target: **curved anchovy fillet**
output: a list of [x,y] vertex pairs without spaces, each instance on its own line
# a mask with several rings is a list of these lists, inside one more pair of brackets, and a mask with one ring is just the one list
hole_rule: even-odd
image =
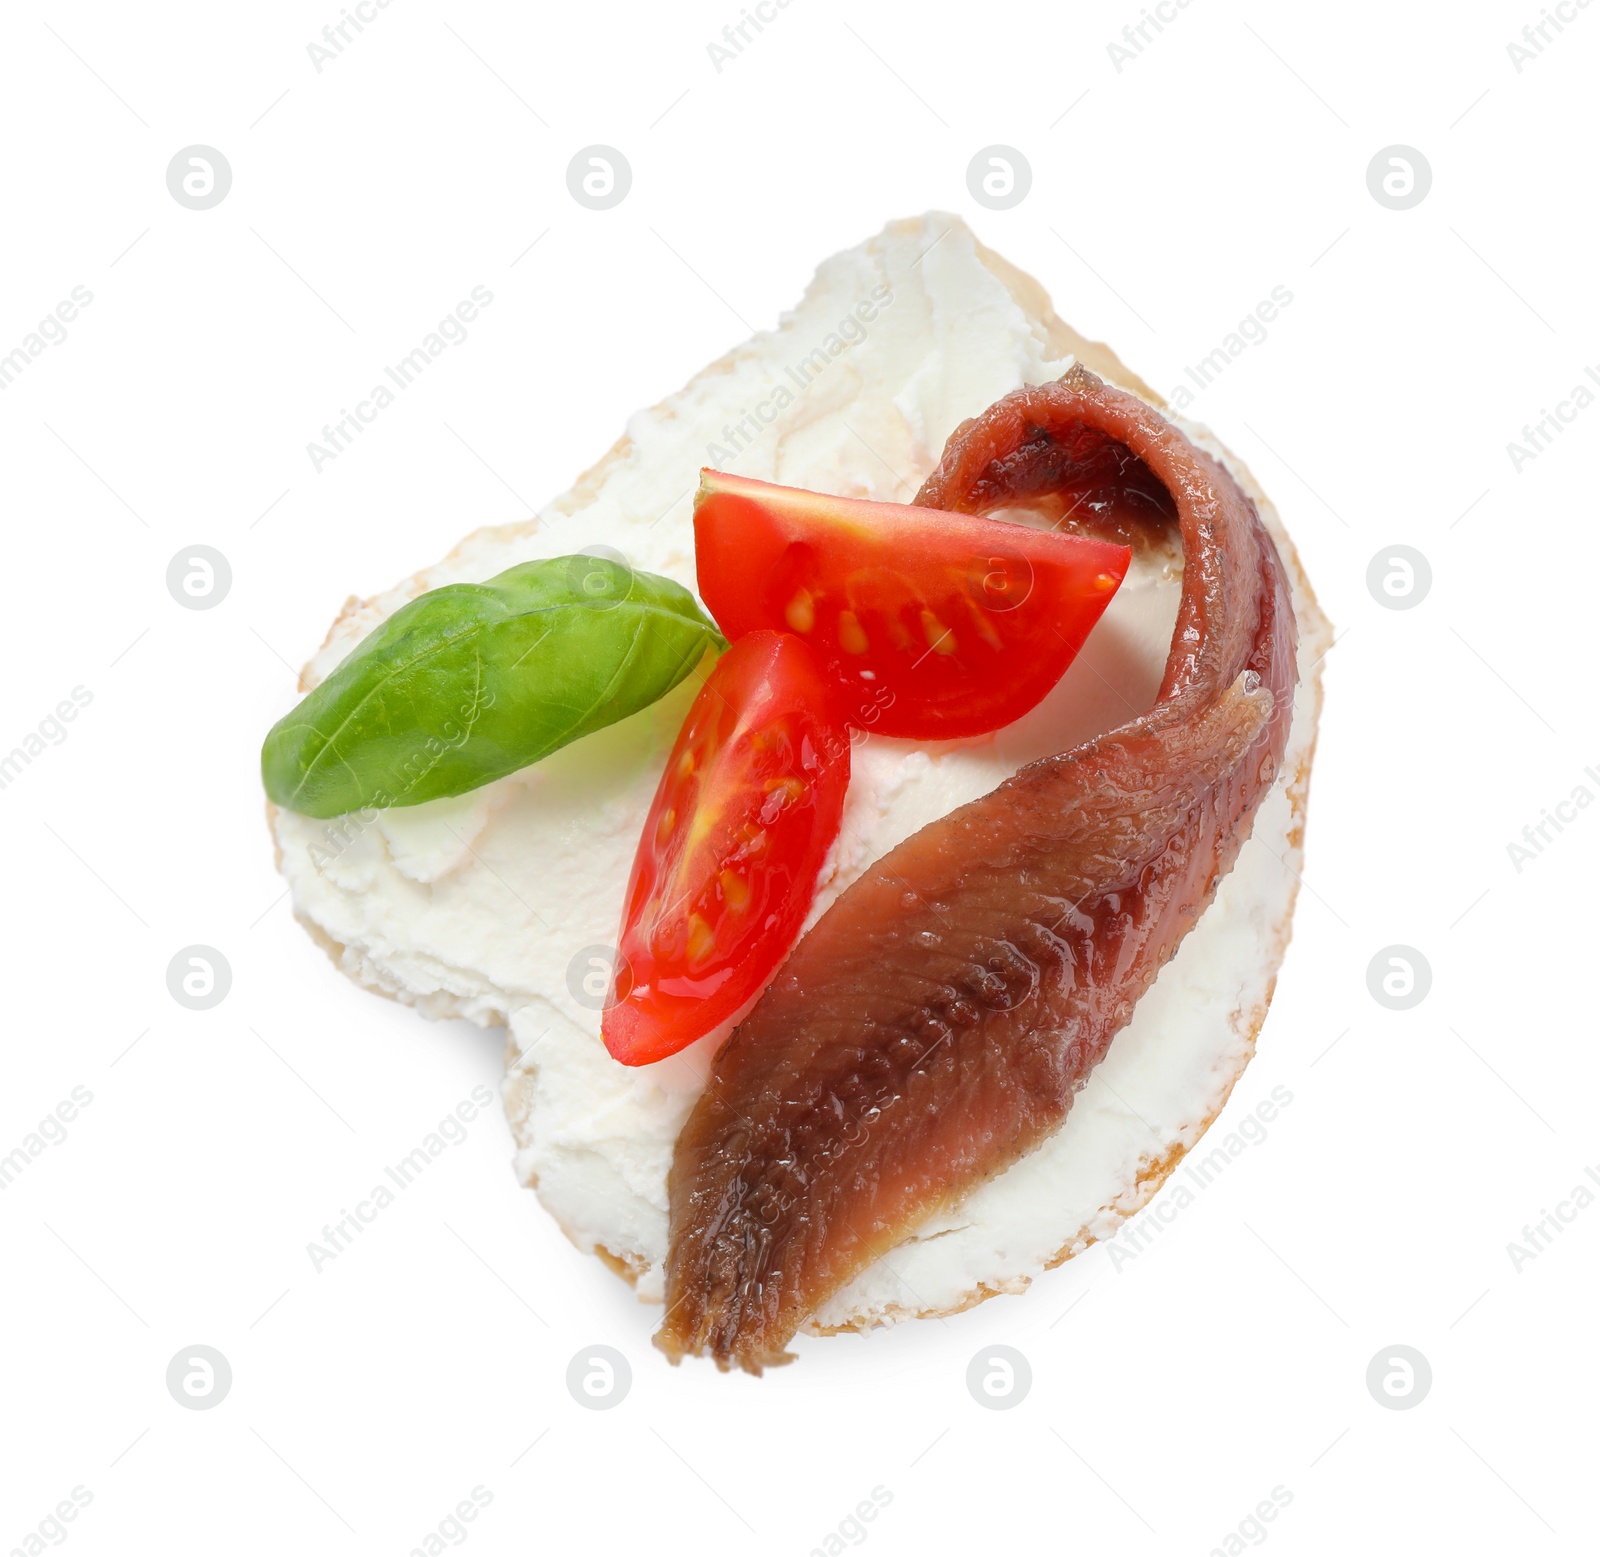
[[1063,493],[1083,526],[1177,521],[1185,556],[1180,608],[1163,681],[1152,710],[1082,747],[1038,762],[900,844],[849,888],[798,944],[776,979],[716,1058],[708,1085],[680,1134],[671,1172],[667,1312],[655,1343],[674,1359],[701,1354],[754,1371],[790,1359],[784,1348],[809,1313],[915,1228],[1030,1152],[1061,1125],[1076,1094],[1229,871],[1283,757],[1292,711],[1297,633],[1283,566],[1253,507],[1226,471],[1144,403],[1077,366],[1058,382],[1018,390],[957,430],[915,502],[972,514]]

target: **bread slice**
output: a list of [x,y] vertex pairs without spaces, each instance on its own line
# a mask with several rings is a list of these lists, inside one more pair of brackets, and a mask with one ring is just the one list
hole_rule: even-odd
[[[614,944],[628,867],[656,779],[694,688],[688,684],[651,709],[467,797],[332,824],[274,811],[271,822],[298,916],[352,978],[432,1014],[508,1025],[506,1108],[518,1149],[517,1171],[574,1240],[659,1302],[667,1234],[666,1177],[674,1142],[724,1031],[659,1065],[631,1071],[610,1060],[599,1040],[599,1012],[582,990],[587,957]],[[520,560],[606,546],[638,566],[694,586],[689,497],[700,465],[853,496],[909,501],[956,425],[1022,383],[1058,377],[1075,361],[1160,406],[1160,399],[1103,346],[1083,339],[1057,317],[1039,284],[978,243],[958,218],[930,212],[824,262],[798,308],[630,423],[627,434],[570,489],[526,523],[477,531],[439,563],[373,600],[349,602],[302,678],[313,686],[380,620],[426,588],[489,576]],[[1279,519],[1245,468],[1202,429],[1181,422],[1189,436],[1222,459],[1256,501],[1285,559],[1300,628],[1300,683],[1286,761],[1235,867],[1051,1140],[875,1264],[812,1318],[823,1334],[959,1309],[1027,1282],[1110,1232],[1147,1201],[1220,1111],[1253,1051],[1290,933],[1320,695],[1319,665],[1332,637]],[[1042,707],[995,736],[931,747],[870,737],[857,748],[844,828],[821,878],[813,919],[887,847],[1031,761],[1119,724],[1153,700],[1176,612],[1181,557],[1145,550],[1081,657]]]

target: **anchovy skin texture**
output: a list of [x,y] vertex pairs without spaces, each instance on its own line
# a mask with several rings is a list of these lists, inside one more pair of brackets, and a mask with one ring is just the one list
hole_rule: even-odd
[[1231,867],[1286,749],[1296,676],[1296,627],[1282,563],[1254,508],[1225,470],[1145,403],[1076,366],[1061,381],[1016,391],[956,431],[916,503],[975,514],[1051,493],[1075,494],[1075,515],[1176,517],[1185,556],[1180,608],[1162,685],[1150,711],[1076,749],[1039,761],[900,844],[848,888],[796,946],[778,976],[717,1056],[708,1085],[680,1134],[669,1179],[670,1230],[665,1317],[654,1341],[673,1360],[702,1354],[753,1372],[791,1358],[784,1348],[811,1311],[923,1223],[1017,1161],[1060,1127],[1076,1094]]

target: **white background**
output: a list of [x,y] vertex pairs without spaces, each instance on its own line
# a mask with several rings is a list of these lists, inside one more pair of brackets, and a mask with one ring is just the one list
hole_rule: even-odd
[[[478,1486],[493,1499],[465,1532],[472,1551],[811,1552],[878,1486],[893,1500],[861,1533],[873,1552],[1057,1549],[1206,1554],[1280,1486],[1293,1500],[1261,1533],[1276,1552],[1578,1550],[1591,1541],[1599,1206],[1517,1271],[1506,1246],[1600,1164],[1592,969],[1599,813],[1587,810],[1518,872],[1506,847],[1600,763],[1593,694],[1595,407],[1518,473],[1505,446],[1599,364],[1593,183],[1600,7],[1584,11],[1519,73],[1506,54],[1536,4],[1283,6],[1196,0],[1118,72],[1107,53],[1137,4],[985,8],[795,0],[720,73],[706,51],[740,5],[544,7],[395,0],[319,74],[306,53],[338,5],[66,7],[40,0],[0,12],[4,353],[79,285],[94,301],[0,396],[7,645],[0,750],[20,742],[77,686],[94,700],[0,795],[6,905],[1,1155],[80,1085],[94,1100],[1,1194],[0,1551],[19,1545],[77,1485],[94,1499],[64,1531],[77,1552],[408,1552]],[[1266,1137],[1120,1269],[1104,1248],[961,1318],[800,1346],[800,1363],[757,1380],[667,1364],[647,1344],[654,1317],[517,1188],[497,1107],[340,1261],[314,1274],[304,1246],[499,1065],[500,1035],[425,1020],[349,985],[289,916],[263,822],[256,752],[345,595],[387,588],[480,524],[523,518],[607,448],[627,418],[796,300],[819,259],[929,206],[957,212],[1163,392],[1279,284],[1294,302],[1193,406],[1273,492],[1336,626],[1297,930],[1259,1050],[1217,1132],[1283,1085],[1294,1095]],[[495,295],[467,339],[321,475],[305,445],[478,284]],[[579,1410],[564,1385],[569,1359],[600,1342],[632,1360],[633,1390],[613,1411]],[[634,188],[614,211],[583,210],[566,192],[567,162],[595,141],[627,154]],[[167,962],[191,942],[220,947],[234,970],[228,999],[198,1014],[168,996]],[[227,1355],[234,1384],[215,1410],[180,1410],[163,1384],[169,1358],[198,1342]],[[169,558],[201,542],[230,559],[232,591],[213,611],[180,610],[164,584]],[[1393,942],[1424,951],[1434,986],[1415,1010],[1388,1012],[1367,993],[1368,960]],[[980,1410],[964,1385],[969,1359],[1000,1342],[1030,1359],[1032,1392],[1010,1411]],[[1020,148],[1034,169],[1029,198],[995,213],[968,196],[967,162],[994,142]],[[1433,1388],[1414,1410],[1381,1410],[1364,1383],[1369,1358],[1399,1342],[1429,1358]],[[1434,586],[1415,610],[1382,610],[1365,586],[1369,559],[1400,542],[1430,559]],[[234,171],[228,198],[197,213],[168,195],[167,162],[194,142],[221,149]],[[1434,171],[1428,198],[1396,213],[1368,194],[1367,163],[1393,142],[1420,148]]]

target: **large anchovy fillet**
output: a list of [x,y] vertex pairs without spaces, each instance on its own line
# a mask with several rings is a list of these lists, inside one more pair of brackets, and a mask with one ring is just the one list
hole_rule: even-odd
[[655,1343],[674,1359],[701,1354],[754,1371],[788,1359],[785,1346],[812,1310],[915,1228],[1021,1158],[1062,1125],[1073,1099],[1231,867],[1285,752],[1294,698],[1296,628],[1282,563],[1254,508],[1226,471],[1145,403],[1076,367],[1059,382],[1019,390],[957,429],[916,503],[975,514],[1053,493],[1073,494],[1077,519],[1111,510],[1177,520],[1185,555],[1181,601],[1163,681],[1150,711],[1074,750],[1030,764],[989,794],[917,832],[870,868],[816,923],[716,1058],[707,1087],[680,1133],[671,1172],[667,1310]]

